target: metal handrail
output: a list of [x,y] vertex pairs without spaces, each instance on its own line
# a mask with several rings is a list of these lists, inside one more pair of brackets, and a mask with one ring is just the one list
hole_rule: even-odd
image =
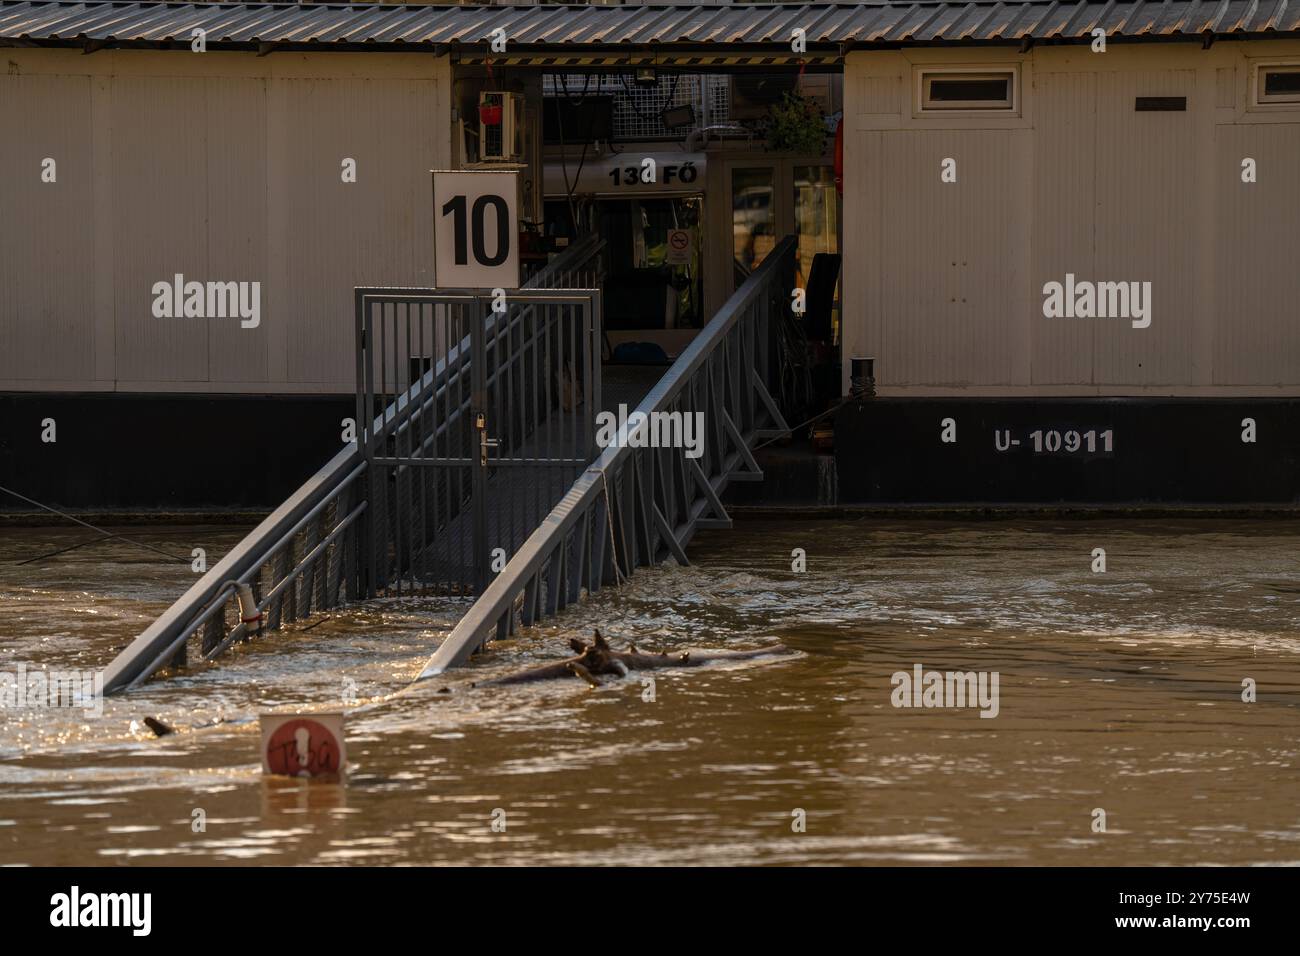
[[[370,503],[361,493],[367,462],[358,441],[345,446],[244,538],[126,647],[105,669],[104,694],[112,694],[137,685],[186,652],[186,643],[202,628],[222,623],[222,635],[203,647],[203,659],[213,659],[247,633],[242,623],[227,633],[223,616],[238,584],[251,583],[278,558],[292,567],[274,570],[265,595],[256,602],[260,611],[272,610],[263,629],[275,629],[280,624],[287,591],[323,562],[328,569],[330,546],[342,543],[345,553],[337,556],[340,569],[333,587],[357,597],[357,544],[347,534]],[[446,356],[372,420],[360,408],[357,423],[370,422],[372,435],[383,435],[429,406],[463,369],[459,366],[449,374]],[[573,244],[526,283],[524,288],[544,289],[575,282],[604,246],[594,235]],[[503,334],[525,318],[520,313],[502,330],[488,325],[488,335]],[[291,550],[301,537],[305,555],[295,561]],[[330,505],[335,505],[332,528],[323,527]],[[299,617],[298,600],[293,599],[289,619]],[[312,604],[310,595],[304,602],[309,612]],[[335,595],[325,593],[327,607]],[[319,542],[311,539],[312,532],[319,532]],[[346,563],[354,570],[343,572]],[[453,348],[467,347],[464,341]]]
[[140,682],[159,668],[179,650],[179,646],[226,604],[233,590],[226,583],[232,581],[245,582],[262,566],[265,554],[275,549],[264,546],[269,539],[280,542],[291,539],[336,496],[343,485],[351,483],[358,474],[357,465],[365,466],[354,446],[346,446],[208,571],[109,664],[104,674],[104,694],[111,694]]
[[[638,406],[643,429],[652,412],[666,411],[688,390],[702,386],[701,376],[712,375],[709,386],[717,395],[711,367],[721,354],[727,362],[731,345],[751,350],[746,367],[732,370],[746,378],[739,389],[728,383],[722,402],[713,398],[714,412],[726,421],[714,423],[714,431],[734,443],[731,453],[713,455],[708,475],[695,463],[681,466],[697,496],[677,502],[662,480],[655,487],[654,470],[665,465],[649,456],[655,450],[629,444],[629,425],[622,426],[616,443],[601,453],[530,536],[430,658],[418,679],[429,678],[466,661],[494,632],[501,637],[514,628],[517,609],[526,625],[606,583],[618,582],[638,564],[652,564],[662,552],[686,564],[685,546],[697,527],[730,524],[719,498],[729,480],[762,478],[749,449],[762,438],[790,433],[763,380],[768,377],[766,342],[768,320],[786,293],[778,288],[796,248],[797,238],[788,235],[779,243],[692,342]],[[742,432],[725,406],[728,397],[742,419],[746,402],[752,414]],[[733,341],[737,330],[747,324],[754,326],[747,341]],[[666,516],[660,504],[667,504],[675,514]],[[738,465],[747,467],[740,475],[733,471]],[[611,495],[611,481],[621,493]],[[675,455],[668,467],[680,465]],[[638,516],[643,530],[638,542]],[[606,533],[612,546],[605,550]]]

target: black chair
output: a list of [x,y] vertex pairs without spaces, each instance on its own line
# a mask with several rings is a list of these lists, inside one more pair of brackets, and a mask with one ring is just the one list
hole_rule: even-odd
[[833,303],[841,265],[840,254],[818,253],[813,258],[806,284],[805,312],[803,318],[805,336],[812,341],[830,341],[833,335],[832,322]]

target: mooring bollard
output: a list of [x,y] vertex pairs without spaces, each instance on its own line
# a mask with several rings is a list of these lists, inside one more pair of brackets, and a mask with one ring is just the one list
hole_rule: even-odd
[[874,371],[874,358],[868,357],[852,357],[851,362],[850,393],[853,398],[858,400],[874,397],[876,393]]

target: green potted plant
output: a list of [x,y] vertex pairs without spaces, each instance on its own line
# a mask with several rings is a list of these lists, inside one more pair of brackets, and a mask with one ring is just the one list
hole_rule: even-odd
[[780,101],[770,106],[766,127],[767,150],[809,154],[820,154],[824,151],[827,134],[824,114],[815,101],[797,93],[786,91]]

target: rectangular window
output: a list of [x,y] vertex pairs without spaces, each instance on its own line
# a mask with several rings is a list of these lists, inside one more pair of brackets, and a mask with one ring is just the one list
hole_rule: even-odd
[[1300,103],[1300,64],[1283,66],[1268,66],[1262,65],[1257,68],[1256,83],[1256,102],[1261,105],[1279,103]]
[[975,111],[1011,111],[1015,109],[1016,78],[1013,70],[1000,71],[925,71],[920,74],[920,106],[922,112]]

